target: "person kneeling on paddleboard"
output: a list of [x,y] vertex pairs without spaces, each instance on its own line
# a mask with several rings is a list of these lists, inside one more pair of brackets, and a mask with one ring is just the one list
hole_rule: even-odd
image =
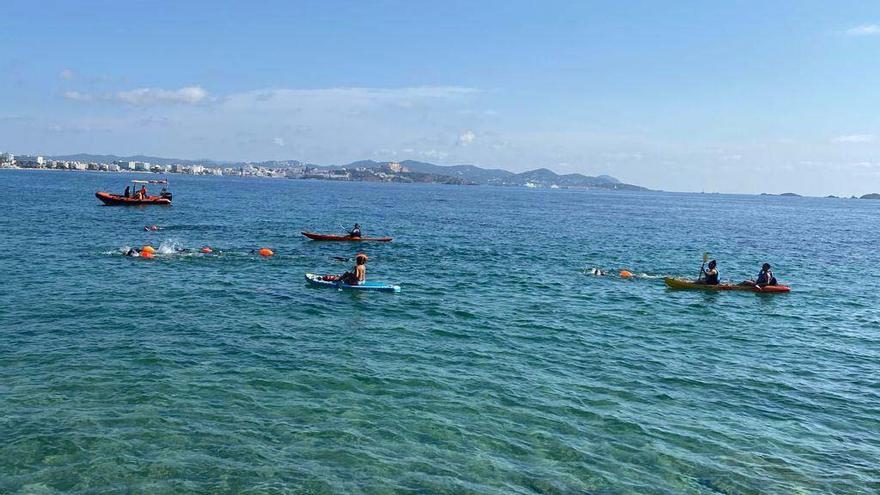
[[366,262],[368,258],[366,254],[360,253],[356,255],[356,263],[353,272],[346,272],[341,276],[339,280],[346,285],[361,285],[366,279]]
[[719,273],[717,269],[717,260],[710,260],[706,269],[701,269],[701,277],[695,282],[699,284],[710,285],[719,285]]

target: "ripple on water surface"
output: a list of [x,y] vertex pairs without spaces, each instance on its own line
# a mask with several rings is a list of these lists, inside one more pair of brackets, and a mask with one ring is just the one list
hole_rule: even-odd
[[[858,266],[877,262],[879,204],[799,198],[616,193],[174,177],[175,206],[168,208],[111,208],[95,205],[93,190],[118,187],[124,175],[0,171],[0,261],[5,271],[0,311],[0,493],[517,493],[640,494],[875,493],[880,485],[880,423],[878,283],[859,278]],[[787,295],[673,292],[663,288],[662,275],[694,275],[705,250],[719,259],[723,279],[747,279],[765,259],[795,291]],[[306,287],[303,272],[341,272],[354,252],[370,254],[369,278],[402,284],[400,294],[356,294]],[[392,244],[344,245],[306,241],[299,230],[332,231],[357,221],[370,233],[394,236]],[[157,246],[153,261],[123,257],[123,246]],[[61,199],[53,204],[24,201],[38,192]],[[753,236],[764,229],[776,237],[770,247]],[[250,251],[267,245],[277,254],[267,260]],[[641,276],[628,281],[612,275],[623,267]],[[591,266],[609,270],[607,278],[584,275]],[[163,230],[147,233],[142,226],[155,224]]]

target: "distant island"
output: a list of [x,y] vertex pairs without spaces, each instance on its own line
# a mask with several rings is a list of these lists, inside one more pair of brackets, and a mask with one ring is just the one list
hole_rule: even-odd
[[880,193],[871,193],[869,194],[862,195],[860,199],[879,200],[880,200]]
[[790,192],[785,192],[787,193],[775,194],[767,193],[763,193],[759,194],[762,196],[772,196],[793,197],[803,197],[799,194]]
[[253,162],[226,162],[211,160],[184,160],[140,155],[128,156],[81,154],[49,156],[17,156],[4,154],[0,156],[0,167],[47,169],[90,170],[119,172],[128,171],[198,175],[234,176],[351,181],[448,184],[459,185],[488,185],[559,189],[597,189],[643,191],[647,188],[625,183],[609,175],[589,176],[578,174],[558,174],[546,168],[517,173],[501,169],[490,169],[468,164],[447,166],[411,160],[382,162],[370,160],[362,160],[343,165],[318,165],[292,160]]

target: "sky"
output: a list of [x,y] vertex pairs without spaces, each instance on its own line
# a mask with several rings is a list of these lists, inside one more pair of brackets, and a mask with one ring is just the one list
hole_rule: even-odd
[[663,190],[753,193],[761,192],[846,195],[880,192],[880,2],[850,1],[604,2],[464,1],[165,2],[71,1],[66,2],[3,0],[0,13],[0,150],[21,154],[142,154],[174,158],[254,161],[295,159],[318,164],[342,164],[361,159],[427,161],[439,164],[473,164],[519,172],[545,166],[559,173],[609,174],[630,183]]

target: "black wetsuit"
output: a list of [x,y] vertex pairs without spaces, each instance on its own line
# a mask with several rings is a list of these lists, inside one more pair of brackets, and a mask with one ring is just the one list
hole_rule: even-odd
[[703,283],[707,285],[719,285],[719,275],[716,269],[715,273],[704,272],[704,276]]
[[759,274],[756,280],[756,285],[763,287],[768,285],[773,286],[777,285],[777,279],[773,276],[772,271],[766,270],[762,270]]

